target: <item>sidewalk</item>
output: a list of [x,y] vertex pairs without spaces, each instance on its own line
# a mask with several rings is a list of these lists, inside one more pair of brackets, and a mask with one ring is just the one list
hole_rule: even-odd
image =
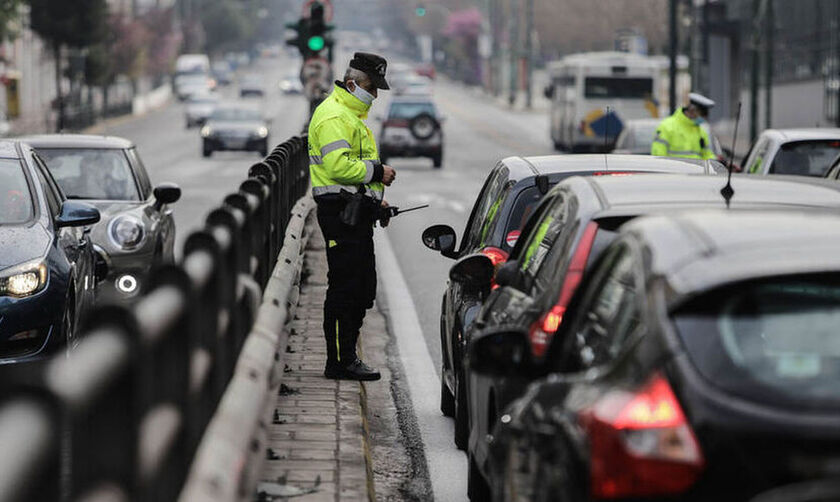
[[[299,303],[290,331],[283,384],[277,399],[274,421],[269,430],[269,448],[261,477],[258,500],[271,501],[292,500],[296,502],[359,502],[375,500],[373,470],[367,420],[365,383],[327,380],[322,376],[327,355],[322,328],[327,266],[323,237],[316,224],[306,251]],[[384,329],[385,321],[377,309],[369,310],[364,330]]]

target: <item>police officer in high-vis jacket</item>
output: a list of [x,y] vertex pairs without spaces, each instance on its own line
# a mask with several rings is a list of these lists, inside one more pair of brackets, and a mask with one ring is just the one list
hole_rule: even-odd
[[690,93],[688,106],[676,110],[673,115],[663,120],[657,128],[656,133],[651,149],[651,155],[702,159],[715,159],[707,129],[704,125],[710,108],[714,107],[715,103],[710,99],[697,93]]
[[363,122],[380,89],[390,89],[385,78],[387,66],[385,59],[374,54],[356,53],[351,61],[342,81],[336,81],[332,93],[315,109],[310,122],[308,135],[312,191],[317,204],[318,221],[325,238],[329,271],[323,325],[327,346],[325,377],[333,379],[378,380],[381,374],[357,358],[356,345],[366,310],[372,307],[376,292],[376,276],[373,240],[373,224],[379,217],[383,227],[389,222],[378,213],[387,205],[383,198],[384,186],[389,186],[395,180],[395,170],[380,162],[373,133]]

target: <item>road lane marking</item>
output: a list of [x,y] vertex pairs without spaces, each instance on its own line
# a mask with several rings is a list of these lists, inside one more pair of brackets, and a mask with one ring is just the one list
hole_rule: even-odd
[[467,500],[467,460],[463,452],[456,449],[453,442],[454,426],[452,420],[442,415],[439,408],[440,400],[440,382],[435,369],[435,364],[428,349],[414,304],[401,269],[388,237],[383,230],[377,230],[374,235],[379,276],[387,302],[388,322],[397,342],[401,362],[405,373],[412,404],[421,436],[435,500],[443,502]]

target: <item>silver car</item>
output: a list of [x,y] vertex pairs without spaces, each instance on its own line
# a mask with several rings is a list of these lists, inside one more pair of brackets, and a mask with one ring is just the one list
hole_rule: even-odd
[[834,160],[840,153],[840,128],[814,128],[812,129],[770,129],[763,131],[744,159],[742,166],[744,171],[751,174],[777,174],[800,175],[816,177],[824,177],[831,167]]
[[180,199],[181,191],[177,184],[165,183],[153,187],[135,146],[128,140],[115,137],[63,134],[28,137],[21,139],[35,148],[68,199],[83,199],[101,212],[101,221],[92,227],[91,237],[98,259],[108,264],[108,274],[97,290],[97,301],[114,302],[131,302],[144,288],[153,265],[174,262],[175,223],[170,205]]
[[203,125],[219,103],[219,98],[217,94],[213,93],[201,93],[190,96],[187,100],[185,112],[186,126],[188,129],[194,126],[199,126]]

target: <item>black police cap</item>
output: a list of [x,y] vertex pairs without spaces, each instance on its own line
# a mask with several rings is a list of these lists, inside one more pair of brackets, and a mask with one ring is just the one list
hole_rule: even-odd
[[356,52],[349,65],[352,68],[363,72],[369,77],[376,88],[386,90],[390,89],[385,77],[387,69],[387,61],[382,57],[372,53]]

